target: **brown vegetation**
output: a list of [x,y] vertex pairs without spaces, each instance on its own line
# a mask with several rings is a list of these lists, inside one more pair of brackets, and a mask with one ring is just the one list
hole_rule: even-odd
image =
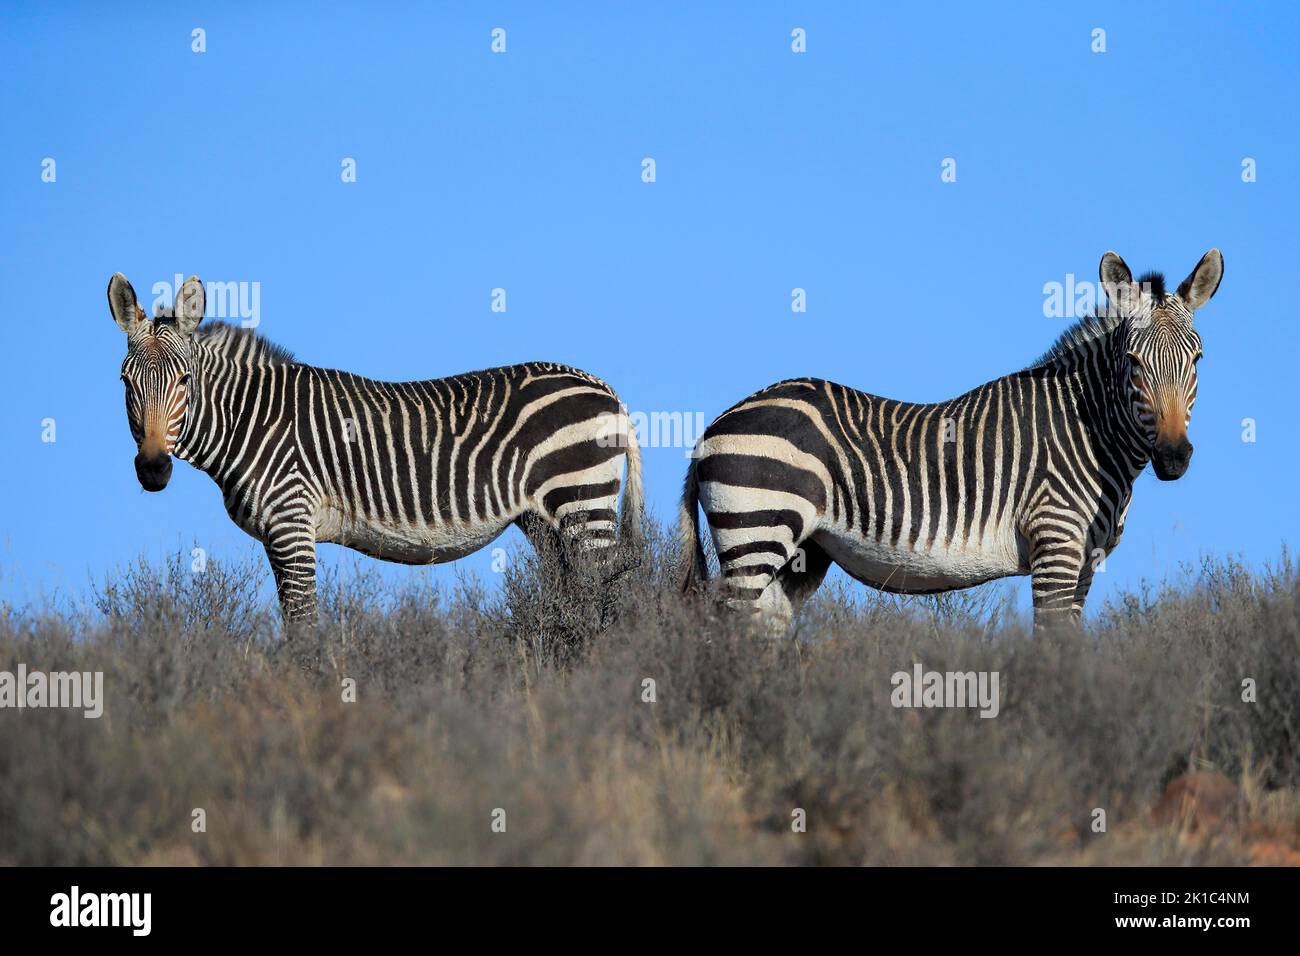
[[[1177,587],[1117,599],[1080,634],[1033,635],[990,594],[900,604],[855,586],[825,589],[805,611],[791,640],[774,641],[675,591],[661,535],[652,526],[642,563],[617,583],[615,624],[596,633],[611,593],[594,580],[562,588],[553,557],[518,553],[500,588],[387,588],[365,573],[323,585],[320,629],[285,641],[259,565],[129,569],[98,590],[96,611],[0,608],[0,669],[104,671],[106,706],[98,721],[67,710],[0,710],[0,862],[13,864],[164,863],[227,864],[458,863],[493,864],[1295,864],[1300,856],[1300,579],[1287,556],[1271,571],[1253,575],[1231,562],[1209,562]],[[890,677],[918,662],[935,671],[999,671],[1002,709],[994,720],[961,709],[895,709]],[[1212,823],[1200,817],[1211,791],[1227,800]],[[206,810],[207,832],[191,832],[193,809]],[[1107,833],[1093,832],[1094,808],[1106,810]],[[1256,682],[1256,703],[1241,700],[1246,678]],[[791,830],[796,808],[806,813],[806,833]],[[344,680],[356,681],[356,703],[343,701]],[[497,808],[505,810],[506,832],[491,827]],[[643,701],[645,679],[654,680],[655,703]]]

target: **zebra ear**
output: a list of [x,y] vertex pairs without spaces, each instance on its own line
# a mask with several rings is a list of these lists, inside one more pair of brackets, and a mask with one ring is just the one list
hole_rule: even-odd
[[1218,249],[1214,248],[1207,252],[1201,259],[1193,271],[1179,286],[1176,293],[1193,313],[1207,302],[1215,293],[1221,281],[1223,272],[1223,257]]
[[205,293],[203,285],[197,276],[190,276],[176,293],[174,311],[175,320],[178,331],[187,337],[193,334],[205,312]]
[[122,330],[128,333],[132,332],[138,323],[146,318],[144,311],[139,307],[134,289],[124,275],[116,273],[111,278],[106,291],[111,315]]
[[1107,251],[1102,258],[1099,267],[1100,282],[1112,306],[1118,307],[1125,314],[1137,303],[1140,290],[1133,280],[1130,269],[1119,255],[1113,251]]

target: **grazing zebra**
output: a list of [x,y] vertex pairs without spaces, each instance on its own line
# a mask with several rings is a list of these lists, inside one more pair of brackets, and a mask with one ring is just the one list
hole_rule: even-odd
[[313,621],[316,608],[316,544],[331,541],[381,559],[412,564],[443,563],[479,550],[516,522],[536,546],[544,537],[559,545],[566,562],[603,552],[615,543],[619,491],[627,459],[620,537],[638,535],[643,507],[639,450],[624,407],[611,388],[595,376],[561,365],[536,362],[423,381],[389,383],[300,363],[250,330],[216,322],[199,327],[205,308],[205,289],[196,277],[178,289],[175,308],[148,320],[126,278],[116,273],[108,285],[109,310],[128,338],[122,370],[129,427],[138,447],[135,469],[145,491],[161,491],[169,481],[173,454],[214,478],[235,524],[265,544],[286,621]]
[[1110,303],[1072,326],[1037,363],[945,402],[918,404],[882,398],[819,379],[786,380],[757,392],[722,414],[703,434],[685,480],[679,520],[686,589],[707,577],[697,507],[701,504],[710,526],[729,605],[755,610],[783,625],[818,587],[833,561],[860,582],[894,593],[923,594],[956,589],[1011,575],[1031,574],[1035,625],[1079,620],[1096,566],[1120,541],[1135,479],[1149,461],[1160,480],[1183,476],[1193,451],[1186,432],[1196,394],[1201,339],[1193,327],[1193,313],[1213,296],[1222,278],[1223,256],[1213,248],[1171,295],[1159,274],[1149,273],[1136,282],[1118,254],[1107,252],[1099,270]]

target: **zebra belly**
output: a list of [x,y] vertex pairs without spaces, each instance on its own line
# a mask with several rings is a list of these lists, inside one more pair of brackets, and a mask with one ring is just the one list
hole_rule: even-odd
[[849,575],[870,586],[897,593],[929,593],[970,587],[998,578],[1028,573],[1027,556],[1022,555],[1016,541],[1008,545],[996,540],[963,549],[934,550],[927,552],[889,545],[846,533],[823,529],[812,537]]
[[335,509],[328,507],[318,520],[317,539],[346,546],[374,558],[408,564],[429,564],[453,561],[477,551],[499,537],[511,523],[507,520],[471,524],[449,523],[425,527],[403,527],[346,515]]

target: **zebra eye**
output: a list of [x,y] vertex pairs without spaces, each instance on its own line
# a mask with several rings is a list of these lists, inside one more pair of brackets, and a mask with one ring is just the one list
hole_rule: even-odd
[[181,376],[179,380],[179,384],[183,386],[188,386],[191,380],[191,373],[186,373]]

